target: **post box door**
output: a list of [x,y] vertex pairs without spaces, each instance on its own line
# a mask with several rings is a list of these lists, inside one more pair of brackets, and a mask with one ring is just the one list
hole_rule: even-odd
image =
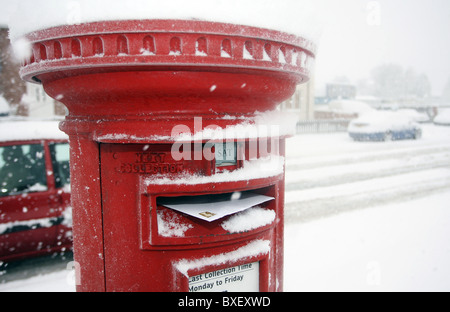
[[[170,176],[184,173],[190,175],[194,172],[205,174],[205,168],[209,167],[201,162],[182,163],[174,161],[170,154],[170,144],[143,145],[135,144],[100,144],[100,155],[102,199],[102,204],[106,290],[132,291],[133,285],[141,290],[173,291],[175,286],[166,281],[178,278],[173,265],[178,259],[198,259],[228,252],[253,240],[263,238],[272,240],[274,236],[273,231],[277,222],[275,216],[280,205],[278,199],[279,187],[277,178],[256,180],[254,186],[247,181],[220,183],[214,185],[214,189],[209,189],[202,185],[149,185],[142,183],[145,178],[161,175]],[[208,223],[162,206],[158,199],[182,196],[195,197],[204,194],[222,196],[234,190],[253,192],[274,198],[260,205],[274,217],[266,224],[254,230],[231,233],[221,227],[222,220]],[[154,226],[159,222],[158,218],[165,218],[182,223],[189,229],[183,237],[174,236],[166,237]]]

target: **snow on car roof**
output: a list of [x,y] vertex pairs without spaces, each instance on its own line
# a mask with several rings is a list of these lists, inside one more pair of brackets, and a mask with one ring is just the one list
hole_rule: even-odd
[[395,111],[378,111],[374,110],[374,111],[367,112],[363,114],[358,118],[356,120],[360,121],[369,122],[389,122],[401,120],[402,122],[407,121],[411,121],[411,118],[408,116]]
[[21,121],[1,120],[0,118],[0,142],[20,141],[29,140],[54,139],[57,140],[68,140],[68,136],[59,129],[59,121]]

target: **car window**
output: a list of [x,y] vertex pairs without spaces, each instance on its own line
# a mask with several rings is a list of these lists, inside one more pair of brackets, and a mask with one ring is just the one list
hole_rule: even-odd
[[69,157],[70,159],[69,144],[67,143],[55,143],[49,145],[50,149],[51,155],[56,187],[58,188],[62,187],[66,185],[70,185],[70,174]]
[[14,195],[23,193],[44,191],[48,190],[47,185],[45,165],[44,149],[41,144],[32,144],[30,145],[20,145],[4,146],[0,147],[0,196]]

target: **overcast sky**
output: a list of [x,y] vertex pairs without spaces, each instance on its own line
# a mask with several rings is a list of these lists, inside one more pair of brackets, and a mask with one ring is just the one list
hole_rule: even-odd
[[[443,88],[450,76],[450,0],[317,0],[320,4],[318,13],[320,17],[322,32],[320,39],[316,65],[316,84],[320,85],[342,75],[348,77],[352,83],[356,83],[359,79],[368,78],[372,69],[379,64],[392,63],[399,64],[406,68],[411,67],[418,73],[426,73],[431,81],[433,95],[441,95]],[[14,6],[19,0],[0,0],[0,24],[7,24]]]
[[337,1],[329,0],[337,3],[333,8],[325,13],[328,19],[322,34],[316,66],[317,81],[326,81],[338,76],[346,76],[353,82],[361,78],[368,77],[372,68],[382,63],[394,63],[413,68],[417,72],[422,72],[428,75],[432,85],[434,95],[441,95],[443,87],[450,77],[450,0],[381,0],[377,1],[357,0],[341,0]]

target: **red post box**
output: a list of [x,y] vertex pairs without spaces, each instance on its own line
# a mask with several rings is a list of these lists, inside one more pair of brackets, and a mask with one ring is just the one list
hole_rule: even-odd
[[302,38],[273,30],[211,22],[170,20],[99,22],[52,28],[31,33],[27,37],[32,43],[33,53],[21,69],[22,78],[31,82],[42,83],[47,93],[67,106],[69,114],[60,127],[70,135],[74,248],[74,255],[80,271],[78,291],[283,291],[283,231],[285,134],[277,128],[263,125],[262,120],[271,118],[269,112],[294,93],[297,84],[307,81],[315,50],[314,44]]

